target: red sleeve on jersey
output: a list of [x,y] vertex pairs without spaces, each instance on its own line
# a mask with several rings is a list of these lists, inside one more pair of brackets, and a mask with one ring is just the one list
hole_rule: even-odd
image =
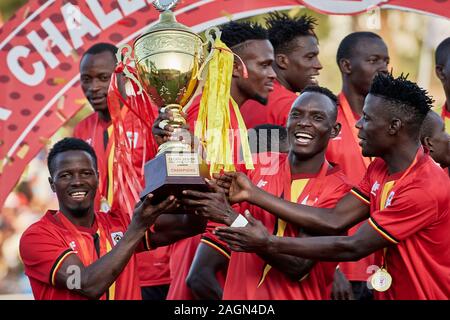
[[28,277],[33,278],[44,283],[54,285],[54,278],[64,259],[71,254],[76,253],[61,240],[57,239],[47,230],[39,226],[34,226],[27,230],[23,235],[20,241],[20,255],[25,268],[25,273]]
[[269,96],[269,101],[267,105],[268,109],[267,116],[268,123],[276,124],[285,127],[287,126],[287,121],[290,110],[293,103],[297,97],[297,95],[283,86],[276,80],[274,83],[274,89]]
[[[231,255],[231,251],[226,243],[218,239],[213,232],[217,227],[224,226],[224,224],[216,223],[217,222],[208,221],[206,229],[201,238],[201,242],[205,243],[229,259]],[[240,212],[240,204],[233,204],[232,209],[236,212]]]
[[276,99],[276,108],[270,108],[267,118],[269,123],[270,123],[286,127],[289,114],[291,108],[293,103],[297,97],[293,92],[292,96],[288,96]]
[[370,225],[384,237],[393,243],[397,243],[433,223],[438,218],[437,213],[437,201],[433,196],[426,193],[420,186],[409,185],[393,196],[391,204],[384,209],[373,212],[369,220]]
[[[92,133],[97,134],[97,132],[93,132],[93,130],[96,126],[97,120],[97,114],[93,113],[82,120],[74,127],[73,136],[80,139],[85,140],[89,138],[91,138],[95,139],[96,138],[91,135],[94,134]],[[105,128],[105,124],[102,122],[98,122],[98,126],[99,127],[95,129],[101,130]]]
[[370,176],[374,165],[377,160],[376,160],[370,164],[363,178],[357,187],[352,188],[351,193],[359,199],[366,204],[370,204],[370,199],[371,185]]
[[201,241],[202,242],[208,245],[229,259],[231,255],[231,251],[226,243],[218,239],[214,233],[213,232],[216,228],[221,226],[225,226],[224,224],[216,223],[217,222],[208,221],[206,229],[204,233],[202,234]]
[[228,259],[230,259],[231,254],[231,250],[228,247],[226,243],[218,239],[213,233],[213,232],[216,227],[222,226],[224,225],[220,224],[209,221],[205,232],[201,237],[201,242],[204,243],[217,251]]
[[320,201],[319,207],[324,208],[332,208],[336,206],[336,205],[339,201],[341,199],[351,190],[352,186],[348,182],[346,178],[343,174],[339,174],[336,178],[337,179],[336,184],[336,188],[331,190],[333,191],[325,194],[327,195],[321,198],[325,199]]

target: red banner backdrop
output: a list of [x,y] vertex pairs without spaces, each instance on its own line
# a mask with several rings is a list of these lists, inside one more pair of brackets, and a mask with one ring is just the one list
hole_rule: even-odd
[[[84,51],[96,42],[110,42],[118,45],[130,43],[158,18],[158,13],[151,4],[154,0],[114,0],[110,1],[92,0],[81,1],[73,0],[35,0],[22,7],[0,30],[0,207],[18,180],[25,167],[41,148],[45,146],[51,136],[86,103],[79,85],[79,60]],[[175,10],[178,21],[192,27],[197,32],[202,31],[208,27],[226,22],[231,18],[236,19],[251,16],[270,11],[288,9],[296,6],[303,5],[320,12],[330,14],[356,14],[370,9],[376,6],[412,10],[443,16],[450,17],[450,0],[418,1],[342,0],[336,1],[314,0],[181,0]]]

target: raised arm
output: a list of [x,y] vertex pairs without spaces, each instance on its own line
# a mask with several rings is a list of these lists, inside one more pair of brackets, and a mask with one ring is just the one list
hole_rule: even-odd
[[[262,250],[256,254],[260,257],[274,268],[283,273],[293,281],[299,281],[306,277],[315,264],[315,260],[306,259],[299,257],[291,255],[275,252],[271,252],[268,250],[260,249]],[[305,235],[302,235],[298,237],[305,237]]]
[[[54,283],[56,287],[72,290],[91,299],[99,299],[108,289],[117,278],[128,263],[138,244],[144,239],[144,235],[148,227],[152,225],[158,216],[165,211],[171,210],[176,207],[176,199],[172,196],[155,206],[150,205],[150,196],[135,209],[132,221],[122,239],[113,247],[111,251],[86,267],[76,254],[70,254],[64,259],[61,266],[56,273]],[[72,288],[71,276],[77,268],[80,272],[80,283],[79,287]]]
[[309,259],[324,261],[356,261],[380,249],[391,245],[392,243],[381,235],[370,226],[368,222],[364,223],[353,236],[329,236],[304,238],[284,237],[278,237],[273,235],[269,235],[264,227],[261,223],[249,215],[246,215],[250,223],[245,227],[241,228],[219,227],[215,234],[223,241],[227,242],[231,249],[236,251],[253,252],[257,252],[263,250],[274,253],[281,253],[293,255]]
[[290,202],[279,198],[257,187],[248,179],[246,175],[238,172],[234,172],[215,177],[218,185],[227,191],[231,203],[246,201],[260,207],[286,221],[300,226],[307,232],[311,234],[332,235],[341,234],[352,226],[369,217],[369,206],[350,193],[343,197],[337,204],[335,208],[329,209],[312,207]]
[[202,233],[205,229],[207,220],[203,217],[192,214],[164,214],[159,216],[154,225],[153,231],[148,234],[150,246],[152,249],[163,246],[169,245],[182,239],[190,237]]
[[271,238],[268,243],[268,251],[282,252],[313,259],[331,261],[356,261],[382,248],[392,245],[390,241],[384,238],[369,225],[366,221],[353,236],[318,237],[301,239],[291,238]]

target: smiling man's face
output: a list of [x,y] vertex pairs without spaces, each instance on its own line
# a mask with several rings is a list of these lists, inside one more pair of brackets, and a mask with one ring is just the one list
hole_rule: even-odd
[[329,139],[337,135],[339,130],[335,128],[336,116],[336,107],[327,95],[316,92],[304,92],[297,98],[292,107],[289,116],[287,125],[290,150],[302,158],[309,158],[321,152],[325,152]]
[[318,57],[319,53],[319,48],[317,38],[311,35],[294,38],[295,49],[285,55],[289,58],[289,65],[286,71],[286,79],[295,92],[299,92],[309,85],[318,85],[317,77],[319,74],[322,67]]
[[98,185],[98,176],[95,162],[87,152],[80,150],[72,150],[60,153],[53,159],[52,164],[53,169],[52,176],[49,180],[52,190],[56,193],[60,207],[60,210],[76,216],[81,216],[87,213],[89,209],[93,208],[95,196]]

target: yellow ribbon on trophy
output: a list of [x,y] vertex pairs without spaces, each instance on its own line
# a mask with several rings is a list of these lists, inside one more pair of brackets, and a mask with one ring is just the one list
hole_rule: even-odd
[[[195,128],[195,135],[199,140],[204,142],[204,146],[206,150],[206,160],[210,167],[210,174],[222,171],[235,171],[235,167],[233,159],[232,141],[229,137],[229,130],[238,129],[239,133],[243,157],[247,169],[254,169],[248,139],[247,129],[244,122],[238,106],[231,96],[230,91],[233,67],[234,55],[232,51],[220,40],[220,37],[216,37],[212,50],[212,56],[209,61],[207,77],[204,86],[197,121]],[[230,128],[230,102],[232,106],[238,122],[238,128]]]

